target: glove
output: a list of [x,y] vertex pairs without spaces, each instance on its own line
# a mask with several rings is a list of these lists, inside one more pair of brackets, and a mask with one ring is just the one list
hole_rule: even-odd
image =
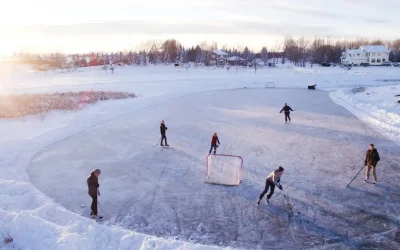
[[282,185],[279,184],[278,188],[281,190],[283,190],[283,189]]
[[98,191],[98,196],[100,196],[100,192],[98,188],[97,193]]

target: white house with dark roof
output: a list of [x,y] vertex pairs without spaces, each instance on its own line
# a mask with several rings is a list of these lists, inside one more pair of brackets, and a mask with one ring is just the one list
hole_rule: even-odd
[[382,65],[384,63],[389,61],[389,56],[390,50],[386,46],[382,45],[370,45],[366,46],[362,46],[358,49],[346,49],[346,51],[342,53],[341,63],[347,65],[356,65],[354,66],[363,65]]
[[223,51],[219,50],[213,50],[209,56],[208,61],[208,65],[211,66],[224,66],[227,62],[227,60],[228,54]]

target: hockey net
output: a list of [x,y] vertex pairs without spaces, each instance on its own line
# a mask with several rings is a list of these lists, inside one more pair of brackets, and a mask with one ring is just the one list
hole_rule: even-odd
[[206,178],[203,182],[225,185],[239,185],[241,180],[242,172],[243,159],[239,156],[230,155],[212,154],[214,155],[208,155],[206,159],[207,174]]

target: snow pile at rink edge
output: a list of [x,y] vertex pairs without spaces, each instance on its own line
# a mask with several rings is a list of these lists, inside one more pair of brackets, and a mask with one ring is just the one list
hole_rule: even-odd
[[2,240],[8,234],[12,237],[14,242],[7,244],[0,244],[2,250],[13,249],[69,249],[113,249],[117,250],[128,249],[179,249],[183,250],[190,249],[201,250],[222,249],[218,247],[206,246],[165,238],[160,238],[122,229],[122,228],[115,226],[102,225],[93,220],[84,218],[67,210],[56,204],[42,194],[29,183],[0,179],[0,198],[4,204],[3,209],[0,209],[0,217]]
[[386,86],[384,87],[378,87],[368,88],[368,93],[361,93],[353,94],[350,89],[340,89],[329,93],[330,98],[336,103],[344,107],[364,123],[383,135],[400,146],[400,105],[393,98],[393,89],[398,87]]

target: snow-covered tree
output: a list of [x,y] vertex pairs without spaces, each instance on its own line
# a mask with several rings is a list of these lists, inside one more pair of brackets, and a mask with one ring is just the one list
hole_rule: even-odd
[[143,51],[141,55],[141,65],[143,66],[147,66],[148,61],[148,57],[146,51]]
[[202,54],[202,50],[198,44],[195,49],[195,62],[198,63],[202,62],[203,60]]
[[134,56],[134,65],[139,65],[137,66],[141,65],[141,55],[142,51],[139,51],[139,53],[135,53]]
[[177,55],[175,61],[178,63],[183,63],[184,57],[183,59],[184,54],[183,56],[184,52],[184,49],[180,44],[179,47]]
[[165,51],[164,56],[164,64],[167,64],[171,62],[171,57],[168,51]]
[[261,60],[265,63],[267,63],[268,59],[268,52],[266,47],[263,47],[261,51]]
[[247,46],[246,46],[243,52],[242,57],[247,60],[248,60],[252,59],[250,57],[250,51]]
[[188,61],[187,55],[187,51],[186,51],[185,47],[182,47],[181,55],[182,63],[187,63]]

